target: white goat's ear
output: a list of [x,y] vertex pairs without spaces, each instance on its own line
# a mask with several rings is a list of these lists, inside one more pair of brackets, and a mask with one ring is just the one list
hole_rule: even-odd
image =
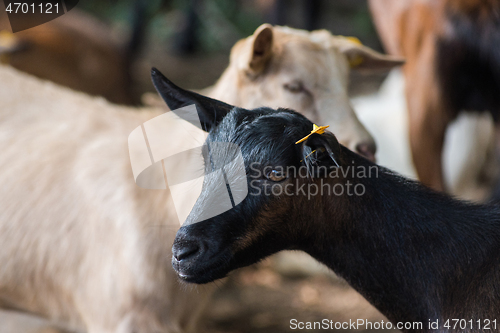
[[253,35],[237,43],[231,53],[231,61],[237,64],[237,68],[244,71],[247,74],[251,76],[255,76],[261,73],[266,67],[273,54],[273,27],[269,24],[264,24],[257,28]]
[[[160,71],[155,68],[152,68],[151,73],[153,83],[156,89],[171,110],[175,110],[187,106],[195,104],[199,118],[199,122],[196,120],[190,119],[188,114],[182,113],[176,114],[180,117],[190,122],[196,126],[200,126],[197,123],[202,125],[202,130],[209,131],[215,126],[235,107],[225,103],[199,94],[194,92],[183,89],[177,86],[165,77]],[[184,118],[185,114],[188,118]]]
[[255,72],[259,72],[263,70],[272,56],[273,40],[273,27],[268,24],[263,24],[255,31],[254,36],[251,58],[249,64],[249,68]]
[[355,38],[348,38],[335,36],[337,44],[339,44],[338,50],[346,56],[351,68],[351,69],[363,71],[387,71],[397,66],[403,65],[405,61],[403,58],[382,54],[370,48],[363,45]]

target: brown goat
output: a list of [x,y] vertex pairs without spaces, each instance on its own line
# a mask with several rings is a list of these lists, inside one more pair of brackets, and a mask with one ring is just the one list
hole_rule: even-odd
[[[131,90],[130,65],[125,53],[125,45],[120,45],[116,39],[112,36],[111,29],[102,22],[91,16],[74,8],[66,14],[50,22],[13,34],[12,38],[16,40],[15,47],[11,50],[6,49],[0,52],[4,54],[4,61],[17,69],[91,95],[102,96],[114,103],[123,104],[138,104],[138,96],[134,97]],[[0,11],[0,31],[6,32],[10,30],[9,22],[5,11]]]
[[455,119],[460,111],[489,111],[497,121],[500,109],[500,32],[500,2],[493,0],[369,0],[371,10],[380,35],[389,53],[406,57],[407,61],[404,70],[406,81],[406,96],[408,105],[410,126],[410,142],[413,159],[419,179],[424,183],[438,190],[445,190],[442,171],[442,158],[443,144],[446,130],[451,121]]

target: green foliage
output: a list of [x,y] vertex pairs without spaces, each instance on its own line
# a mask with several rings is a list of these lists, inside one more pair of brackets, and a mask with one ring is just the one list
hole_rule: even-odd
[[[199,23],[196,33],[199,41],[197,48],[197,52],[226,52],[239,39],[252,34],[259,25],[265,22],[265,15],[259,11],[255,1],[249,0],[198,0],[195,10]],[[148,32],[149,37],[164,43],[166,41],[171,42],[186,23],[186,17],[191,0],[112,0],[108,1],[96,0],[79,1],[78,7],[94,14],[109,23],[123,30],[129,29],[134,12],[133,8],[137,1],[147,1],[147,18],[149,26]],[[355,35],[370,46],[378,46],[378,41],[366,3],[358,1],[353,2],[349,1],[331,2],[324,0],[322,6],[321,21],[326,24],[325,28],[331,29],[333,33]],[[295,11],[293,22],[301,22],[300,12]],[[290,4],[300,4],[302,0],[290,0]],[[288,25],[295,26],[292,21]]]

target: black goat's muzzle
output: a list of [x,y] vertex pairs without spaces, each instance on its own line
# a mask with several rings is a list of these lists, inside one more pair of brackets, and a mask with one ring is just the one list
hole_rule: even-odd
[[181,279],[187,282],[200,284],[211,282],[217,279],[222,278],[229,272],[227,265],[231,253],[229,248],[220,251],[220,244],[205,237],[197,235],[191,231],[197,226],[193,225],[181,227],[177,233],[172,250],[172,264],[173,268]]

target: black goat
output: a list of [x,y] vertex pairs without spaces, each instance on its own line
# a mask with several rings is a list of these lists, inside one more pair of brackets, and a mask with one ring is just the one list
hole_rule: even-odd
[[[313,134],[297,145],[298,140],[310,134],[313,124],[303,116],[290,110],[262,108],[249,110],[234,107],[178,88],[154,69],[152,78],[158,90],[172,110],[188,104],[196,104],[203,126],[210,131],[207,142],[230,142],[240,147],[247,172],[249,195],[232,209],[202,222],[183,226],[178,232],[173,248],[172,264],[180,277],[187,282],[206,283],[222,277],[236,268],[252,264],[278,251],[287,249],[305,251],[344,278],[369,301],[393,322],[423,322],[422,332],[438,331],[499,332],[495,321],[500,314],[500,209],[495,206],[481,206],[455,200],[395,174],[389,170],[378,166],[340,145],[332,133]],[[195,221],[204,208],[205,199],[214,192],[206,176],[202,193],[187,220]],[[312,196],[307,192],[314,183],[317,188],[358,187],[357,191]],[[467,329],[444,326],[447,319],[463,319],[467,321]],[[429,328],[429,323],[437,320],[440,327]],[[304,167],[308,172],[292,172]],[[489,320],[491,324],[488,331],[484,327]],[[365,170],[375,170],[370,176]]]

